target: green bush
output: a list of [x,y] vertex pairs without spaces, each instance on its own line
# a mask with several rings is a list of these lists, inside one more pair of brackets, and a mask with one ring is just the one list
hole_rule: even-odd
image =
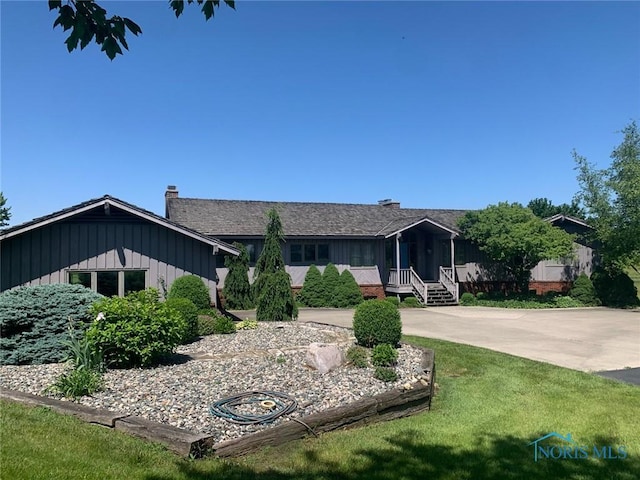
[[400,304],[400,301],[397,296],[386,296],[384,300],[399,308]]
[[420,308],[423,306],[422,305],[418,299],[414,296],[409,296],[403,300],[399,306],[402,308]]
[[553,298],[553,301],[556,307],[561,308],[572,308],[583,307],[584,305],[582,302],[569,296],[558,295]]
[[618,270],[613,270],[609,271],[602,268],[597,268],[592,274],[591,278],[598,297],[602,304],[606,306],[618,308],[633,307],[639,305],[638,292],[632,280],[625,272]]
[[165,355],[171,353],[184,337],[187,329],[187,324],[178,311],[159,301],[157,289],[151,289],[132,293],[123,298],[114,297],[101,300],[92,307],[92,314],[97,317],[87,331],[86,336],[96,350],[101,352],[108,366],[118,368],[151,365]]
[[0,364],[37,364],[59,362],[64,358],[66,347],[62,344],[66,339],[68,325],[70,317],[77,324],[79,329],[84,330],[87,324],[91,321],[90,308],[93,303],[102,298],[102,296],[80,285],[60,284],[21,287],[0,293]]
[[363,302],[363,296],[361,290],[351,272],[345,269],[340,275],[338,284],[331,302],[331,306],[338,308],[346,308],[356,306]]
[[326,266],[322,274],[322,282],[325,296],[324,301],[324,306],[331,306],[337,290],[340,284],[340,274],[337,268],[334,264],[330,263],[326,265]]
[[472,293],[466,292],[461,295],[461,296],[459,301],[460,305],[466,306],[470,306],[477,305],[477,299]]
[[314,265],[311,265],[306,273],[302,289],[299,291],[297,298],[303,305],[310,307],[324,307],[329,305],[326,302],[327,297],[322,279],[322,275],[318,268]]
[[169,290],[167,299],[180,298],[185,298],[190,300],[195,304],[198,309],[207,309],[211,308],[211,300],[209,290],[201,278],[195,275],[187,275],[175,279]]
[[269,273],[265,272],[262,276],[261,285],[257,301],[256,315],[257,321],[288,321],[297,318],[298,312],[291,290],[291,279],[288,273],[284,270],[278,270],[274,273]]
[[234,242],[233,246],[237,248],[240,252],[240,256],[228,255],[224,259],[225,267],[229,268],[224,282],[223,293],[226,309],[248,309],[253,308],[254,304],[253,297],[253,291],[250,284],[248,275],[250,262],[246,246],[238,242]]
[[346,353],[347,360],[353,365],[358,368],[366,368],[368,365],[368,358],[369,354],[367,349],[361,346],[350,346]]
[[190,299],[175,297],[166,300],[165,305],[179,312],[186,324],[185,334],[181,340],[181,343],[189,342],[198,336],[198,309]]
[[394,368],[388,367],[379,367],[381,366],[375,368],[374,376],[375,378],[384,382],[392,382],[397,381],[398,377],[397,373]]
[[259,325],[257,320],[251,320],[247,317],[245,320],[238,322],[235,326],[236,330],[248,330],[257,329]]
[[397,350],[392,346],[388,344],[379,344],[374,346],[372,351],[371,358],[372,362],[374,366],[385,367],[395,366],[397,364],[398,354]]
[[198,316],[198,335],[205,336],[215,334],[222,334],[235,333],[237,329],[235,322],[231,319],[218,311],[210,309],[206,314],[202,314]]
[[569,296],[587,306],[596,306],[600,304],[600,302],[598,298],[593,284],[590,278],[585,273],[581,273],[574,282],[573,286],[569,293]]
[[356,307],[353,323],[354,334],[359,344],[366,347],[371,347],[383,343],[389,344],[394,346],[399,343],[402,333],[402,326],[400,314],[398,308],[388,301],[375,299],[365,301]]
[[75,400],[83,396],[90,395],[98,391],[102,390],[104,384],[102,376],[100,372],[95,370],[83,368],[75,368],[63,374],[62,374],[51,387],[49,390],[60,395],[67,398],[71,398]]

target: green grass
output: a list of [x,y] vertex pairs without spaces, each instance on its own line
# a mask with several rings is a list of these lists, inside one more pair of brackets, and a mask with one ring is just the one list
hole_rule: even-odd
[[[180,479],[276,479],[295,480],[336,479],[343,480],[366,479],[465,479],[506,478],[636,479],[640,477],[640,422],[638,415],[640,388],[583,373],[473,347],[441,341],[410,337],[408,341],[436,349],[438,391],[431,412],[390,422],[310,438],[232,461],[212,459],[197,461],[181,460],[160,447],[41,409],[3,403],[0,478],[23,479],[134,479],[157,480]],[[625,446],[629,455],[625,460],[579,459],[533,461],[533,447],[526,444],[552,431],[571,435],[580,445]]]

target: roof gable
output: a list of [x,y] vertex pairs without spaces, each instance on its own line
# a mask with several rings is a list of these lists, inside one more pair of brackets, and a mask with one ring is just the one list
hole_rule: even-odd
[[[217,248],[234,255],[238,255],[239,251],[229,244],[214,238],[211,238],[191,229],[148,211],[113,197],[106,195],[100,198],[89,200],[79,204],[4,230],[0,234],[0,240],[4,240],[53,223],[75,220],[91,221],[100,218],[96,214],[101,208],[108,217],[118,220],[123,220],[128,216],[153,223]],[[105,218],[103,214],[101,218]]]

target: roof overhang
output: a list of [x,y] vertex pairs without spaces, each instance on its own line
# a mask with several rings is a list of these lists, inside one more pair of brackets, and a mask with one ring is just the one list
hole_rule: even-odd
[[405,231],[420,225],[425,224],[431,225],[451,235],[451,238],[455,238],[459,236],[459,233],[443,225],[428,218],[423,218],[406,225],[401,228],[389,233],[385,235],[385,238],[390,238],[400,234]]
[[118,208],[138,218],[163,227],[211,246],[214,254],[220,253],[220,249],[225,252],[236,256],[240,254],[239,250],[228,244],[219,240],[208,237],[188,228],[179,225],[154,214],[107,195],[99,199],[92,200],[47,216],[26,223],[9,229],[0,235],[0,241],[11,238],[48,225],[68,219],[102,206],[107,211],[113,206]]
[[577,218],[561,214],[557,214],[551,217],[545,218],[545,221],[552,223],[558,223],[568,222],[585,227],[586,228],[593,229],[593,227],[585,222],[585,221]]

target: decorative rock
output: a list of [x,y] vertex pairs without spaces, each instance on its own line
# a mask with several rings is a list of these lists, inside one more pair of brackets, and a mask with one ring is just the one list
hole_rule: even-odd
[[309,345],[306,356],[306,364],[315,369],[317,369],[320,374],[325,374],[334,369],[340,366],[344,363],[344,356],[342,351],[336,344],[325,344],[314,342]]

